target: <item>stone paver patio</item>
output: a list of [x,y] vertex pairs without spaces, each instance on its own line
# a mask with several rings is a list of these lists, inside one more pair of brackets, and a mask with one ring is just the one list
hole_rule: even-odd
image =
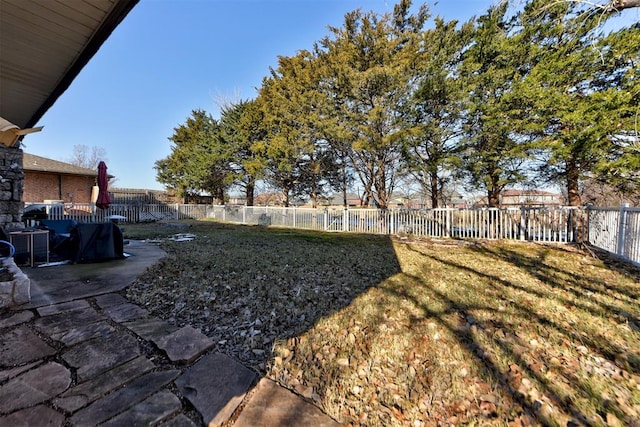
[[120,294],[138,275],[164,255],[156,245],[135,244],[125,250],[133,255],[125,260],[87,265],[71,265],[24,269],[31,282],[31,303],[0,311],[0,426],[60,426],[67,425],[144,426],[148,425],[173,426],[228,425],[234,423],[240,426],[338,426],[336,422],[301,397],[266,379],[227,356],[216,352],[216,344],[199,331],[189,326],[178,328],[152,316],[143,308],[131,303]]

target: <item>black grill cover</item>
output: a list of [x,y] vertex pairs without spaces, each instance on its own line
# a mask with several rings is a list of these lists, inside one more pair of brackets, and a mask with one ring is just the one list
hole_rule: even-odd
[[101,223],[97,224],[85,223],[79,223],[71,232],[71,237],[77,245],[77,251],[72,261],[80,263],[102,261],[124,258],[123,245],[124,247],[123,237],[122,233],[118,226],[112,223]]

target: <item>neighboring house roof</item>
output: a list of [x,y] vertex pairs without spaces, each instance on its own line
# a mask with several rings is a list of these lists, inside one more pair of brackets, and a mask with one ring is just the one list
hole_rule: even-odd
[[98,173],[97,168],[96,170],[82,167],[63,162],[50,159],[32,154],[24,153],[23,156],[23,170],[26,172],[30,171],[35,172],[45,172],[57,174],[88,176],[93,176],[97,177]]
[[511,189],[509,190],[504,190],[501,192],[501,196],[541,196],[545,195],[550,196],[555,196],[559,194],[547,191],[539,190],[523,190]]
[[[342,205],[344,201],[342,193],[337,193],[329,198],[328,202],[332,205]],[[356,204],[360,204],[361,200],[359,195],[355,193],[349,192],[346,195],[347,203]]]
[[22,129],[33,127],[66,89],[113,31],[140,0],[87,0],[59,1],[43,0],[15,1],[1,0],[0,5],[0,109],[0,116]]

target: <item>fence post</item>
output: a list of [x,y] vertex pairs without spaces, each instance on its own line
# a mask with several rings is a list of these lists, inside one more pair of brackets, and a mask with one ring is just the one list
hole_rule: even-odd
[[329,216],[327,207],[324,209],[323,222],[323,230],[327,231],[328,229],[328,216]]
[[293,228],[296,228],[296,210],[295,205],[292,209],[293,218],[292,219],[292,224]]
[[526,231],[525,218],[526,210],[525,205],[521,205],[520,210],[521,210],[520,217],[520,226],[519,224],[520,232],[520,236],[519,240],[524,242],[525,238]]
[[181,219],[179,217],[179,207],[180,205],[176,203],[175,208],[176,215],[175,219],[177,220]]
[[585,210],[586,218],[586,242],[590,244],[593,244],[592,237],[592,217],[591,212],[593,211],[593,207],[589,205],[590,206],[587,206]]
[[452,210],[446,207],[445,212],[445,235],[446,239],[451,237],[451,233],[452,227],[451,229],[452,217]]
[[348,224],[349,218],[349,213],[347,208],[345,208],[343,212],[343,224],[342,231],[344,232],[348,232],[349,230],[349,222]]
[[620,207],[618,222],[617,247],[617,254],[624,257],[625,238],[627,223],[627,208],[629,208],[629,203],[623,203]]

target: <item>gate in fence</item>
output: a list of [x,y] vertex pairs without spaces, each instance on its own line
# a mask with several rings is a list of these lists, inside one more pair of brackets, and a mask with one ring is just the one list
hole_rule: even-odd
[[639,266],[640,266],[640,208],[633,208],[623,204],[620,208],[609,208],[591,207],[587,208],[588,240],[591,244],[595,246],[617,255]]

